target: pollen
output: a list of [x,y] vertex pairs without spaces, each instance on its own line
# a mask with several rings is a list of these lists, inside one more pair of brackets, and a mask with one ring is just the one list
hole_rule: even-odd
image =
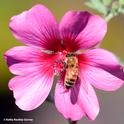
[[56,60],[53,65],[54,73],[57,75],[61,74],[65,69],[65,63],[61,60]]

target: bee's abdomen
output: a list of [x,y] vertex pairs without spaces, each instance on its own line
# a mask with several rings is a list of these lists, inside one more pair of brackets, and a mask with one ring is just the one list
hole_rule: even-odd
[[65,85],[67,89],[71,88],[74,84],[74,81],[76,80],[71,79],[69,81],[68,79],[65,83]]
[[66,71],[65,76],[64,85],[66,88],[67,89],[71,88],[76,82],[77,81],[78,73],[78,60],[75,55],[69,54],[67,54],[65,62],[66,66]]

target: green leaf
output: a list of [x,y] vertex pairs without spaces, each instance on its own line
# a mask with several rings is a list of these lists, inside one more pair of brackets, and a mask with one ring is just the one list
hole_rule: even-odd
[[99,0],[90,0],[90,1],[85,3],[85,5],[89,6],[88,7],[93,9],[105,15],[107,12],[108,8]]
[[124,8],[119,8],[119,12],[123,14],[124,14]]
[[124,0],[119,0],[120,5],[124,5]]
[[120,6],[119,2],[117,1],[116,1],[112,3],[112,9],[118,9]]
[[124,14],[124,0],[119,0],[120,7],[119,10],[120,13]]
[[112,4],[111,12],[112,11],[115,17],[117,14],[118,16],[120,5],[118,1],[114,1]]
[[102,0],[103,4],[108,6],[109,5],[111,4],[112,0]]
[[85,2],[85,5],[89,7],[90,8],[94,9],[94,7],[92,3],[90,2]]

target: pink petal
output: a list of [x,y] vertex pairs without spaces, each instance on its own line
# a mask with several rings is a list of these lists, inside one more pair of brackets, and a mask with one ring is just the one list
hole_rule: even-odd
[[78,41],[80,45],[80,49],[87,49],[92,48],[100,44],[102,39],[103,39],[107,31],[107,24],[104,19],[103,19],[99,16],[95,15],[91,15],[88,19],[88,21],[84,29],[85,30],[81,30],[83,31],[77,36],[76,41]]
[[66,13],[62,19],[59,26],[60,30],[61,36],[63,40],[65,47],[71,51],[75,51],[81,49],[87,49],[95,46],[100,43],[100,42],[103,38],[107,30],[107,26],[105,21],[100,17],[95,15],[93,15],[87,12],[80,11],[78,12],[74,11],[70,11]]
[[55,93],[55,104],[59,112],[67,119],[71,119],[73,121],[79,120],[84,116],[84,112],[83,110],[76,101],[77,101],[79,86],[77,90],[75,87],[69,90],[66,90],[63,85],[63,80],[62,80],[56,84]]
[[9,50],[5,53],[5,57],[10,70],[13,74],[21,75],[25,75],[31,73],[35,71],[42,72],[42,68],[46,68],[46,71],[49,67],[53,73],[53,65],[56,59],[57,60],[59,57],[59,55],[55,54],[56,55],[52,54],[45,54],[43,53],[38,49],[33,48],[25,46],[18,46],[20,47],[15,47]]
[[[12,91],[13,89],[14,97],[16,100],[16,104],[20,109],[25,110],[27,111],[32,110],[36,108],[42,104],[47,97],[51,89],[53,80],[53,77],[50,72],[44,72],[42,69],[43,72],[41,73],[39,73],[35,72],[26,76],[17,76],[10,80],[9,85],[9,87]],[[46,73],[48,74],[46,75],[45,73]]]
[[15,63],[24,62],[38,62],[39,60],[39,56],[43,53],[39,50],[31,47],[25,46],[17,46],[19,47],[15,47],[10,49],[5,53],[5,57],[7,61],[9,66]]
[[19,40],[28,45],[35,46],[42,48],[42,49],[55,50],[59,47],[60,43],[58,29],[58,25],[54,17],[50,11],[44,6],[39,4],[40,5],[36,5],[27,11],[24,12],[11,18],[10,24],[10,28],[13,34],[17,40]]
[[21,63],[14,64],[9,67],[9,69],[13,74],[18,75],[23,75],[21,76],[30,74],[35,71],[41,73],[43,66],[40,62],[30,63],[21,62]]
[[75,51],[79,49],[80,47],[80,43],[76,41],[75,40],[78,35],[85,27],[87,23],[88,19],[90,15],[88,12],[82,12],[70,11],[66,13],[63,17],[60,23],[59,27],[61,35],[62,38],[65,46],[66,47],[70,50],[68,51]]
[[59,83],[57,83],[55,91],[55,104],[58,110],[66,119],[70,119],[74,121],[79,120],[84,116],[87,115],[89,119],[93,120],[95,119],[99,112],[99,106],[97,98],[95,93],[94,90],[91,85],[84,82],[83,78],[79,78],[82,80],[78,80],[78,81],[73,87],[68,90],[64,88],[62,79]]
[[30,47],[23,46],[19,47],[16,47],[9,50],[5,53],[5,55],[10,71],[14,74],[19,75],[21,76],[17,76],[10,80],[9,84],[9,88],[13,91],[17,106],[23,110],[32,110],[36,108],[44,102],[48,95],[52,86],[53,78],[54,74],[53,65],[56,59],[57,60],[58,59],[58,55],[50,54],[46,54],[42,53],[39,49],[32,48]]
[[79,55],[80,71],[81,75],[87,83],[91,83],[94,86],[99,89],[110,91],[115,90],[121,87],[123,83],[124,77],[124,73],[121,66],[120,66],[118,61],[116,57],[111,53],[103,49],[93,49],[95,50],[90,50],[81,55]]
[[93,88],[87,81],[86,83],[84,79],[83,79],[83,77],[80,78],[81,82],[81,83],[77,85],[80,85],[79,96],[78,100],[78,104],[83,108],[85,113],[88,117],[90,120],[95,120],[95,119],[97,116],[99,112],[99,104],[97,98],[97,97]]

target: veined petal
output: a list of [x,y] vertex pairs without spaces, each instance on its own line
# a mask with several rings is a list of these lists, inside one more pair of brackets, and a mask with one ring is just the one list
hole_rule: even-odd
[[87,49],[95,47],[99,45],[104,37],[107,31],[107,24],[105,20],[99,16],[95,15],[90,15],[90,18],[89,16],[88,21],[85,27],[76,38],[75,40],[78,42],[79,42],[80,46],[80,49]]
[[72,121],[76,121],[81,119],[85,114],[84,113],[83,108],[81,108],[79,104],[76,102],[78,98],[78,96],[79,86],[78,88],[74,87],[74,88],[67,90],[65,87],[64,89],[63,80],[59,80],[61,81],[56,84],[55,93],[55,104],[59,112],[67,119],[71,119]]
[[119,65],[119,62],[115,55],[111,52],[101,48],[97,48],[97,49],[88,50],[84,53],[84,57],[86,58],[89,63],[90,61],[90,65],[92,63],[93,64],[94,62],[94,65],[99,65],[97,64],[102,65],[114,65],[112,66],[117,65]]
[[68,12],[63,16],[59,26],[61,37],[63,40],[63,44],[64,42],[65,47],[69,49],[69,51],[75,51],[79,49],[80,47],[80,43],[76,41],[75,40],[78,35],[85,27],[87,25],[88,19],[90,16],[91,15],[87,12],[82,12],[84,11],[80,12],[74,11],[70,11]]
[[90,83],[94,86],[99,89],[110,91],[115,90],[121,87],[123,83],[124,79],[124,73],[122,68],[119,63],[117,59],[112,53],[102,49],[93,49],[95,50],[90,50],[81,55],[79,55],[80,71],[81,74],[84,78],[86,82]]
[[[97,116],[99,112],[99,105],[96,94],[92,86],[87,82],[85,82],[84,78],[81,76],[79,76],[80,80],[80,87],[78,99],[78,104],[84,109],[85,115],[87,115],[90,120],[95,120],[95,119]],[[78,84],[79,86],[79,83]]]
[[58,46],[59,48],[60,43],[58,29],[58,25],[54,17],[50,11],[44,6],[39,4],[40,5],[36,5],[27,11],[24,12],[11,18],[10,24],[10,28],[13,34],[17,40],[19,40],[28,45],[40,47],[40,48],[50,50],[57,50]]
[[59,58],[59,55],[57,54],[45,54],[38,49],[32,48],[33,47],[23,46],[18,46],[20,47],[15,47],[9,50],[5,53],[5,57],[10,70],[13,74],[20,75],[24,75],[37,71],[40,73],[42,72],[42,69],[51,70],[52,73],[53,71],[53,65],[55,61],[55,60]]
[[[47,66],[47,69],[46,66],[43,66],[40,62],[30,63],[22,62],[20,63],[14,64],[9,67],[9,69],[13,74],[18,75],[23,75],[21,76],[26,75],[33,73],[34,71],[37,72],[41,73],[43,68],[44,70],[46,67],[47,70],[48,68]],[[52,70],[52,67],[51,68]]]
[[[9,83],[9,89],[13,90],[14,96],[14,97],[16,100],[16,105],[21,109],[27,111],[32,110],[36,108],[42,104],[47,97],[51,89],[53,80],[53,74],[52,76],[50,72],[45,72],[42,69],[42,73],[35,73],[37,72],[24,76],[17,76],[11,79]],[[47,73],[47,75],[45,74]]]
[[99,16],[93,15],[88,12],[82,11],[76,12],[78,11],[68,11],[63,17],[60,23],[59,27],[61,36],[63,40],[63,42],[66,48],[73,52],[82,49],[86,49],[91,48],[95,46],[100,43],[100,42],[103,38],[107,30],[107,25],[105,21]]
[[17,76],[10,80],[9,85],[9,89],[13,91],[17,106],[23,110],[30,111],[28,110],[32,110],[36,108],[44,102],[48,95],[52,86],[53,78],[54,75],[53,64],[56,59],[58,59],[58,55],[50,54],[46,54],[42,53],[39,49],[37,49],[30,47],[23,46],[19,47],[16,47],[9,50],[5,53],[5,58],[6,58],[10,71],[14,74],[19,75],[21,76]]
[[41,54],[42,56],[42,52],[39,50],[31,47],[25,46],[17,46],[19,47],[15,47],[8,50],[5,54],[6,55],[4,55],[7,61],[8,65],[9,66],[16,63],[25,62],[38,62],[40,57]]

